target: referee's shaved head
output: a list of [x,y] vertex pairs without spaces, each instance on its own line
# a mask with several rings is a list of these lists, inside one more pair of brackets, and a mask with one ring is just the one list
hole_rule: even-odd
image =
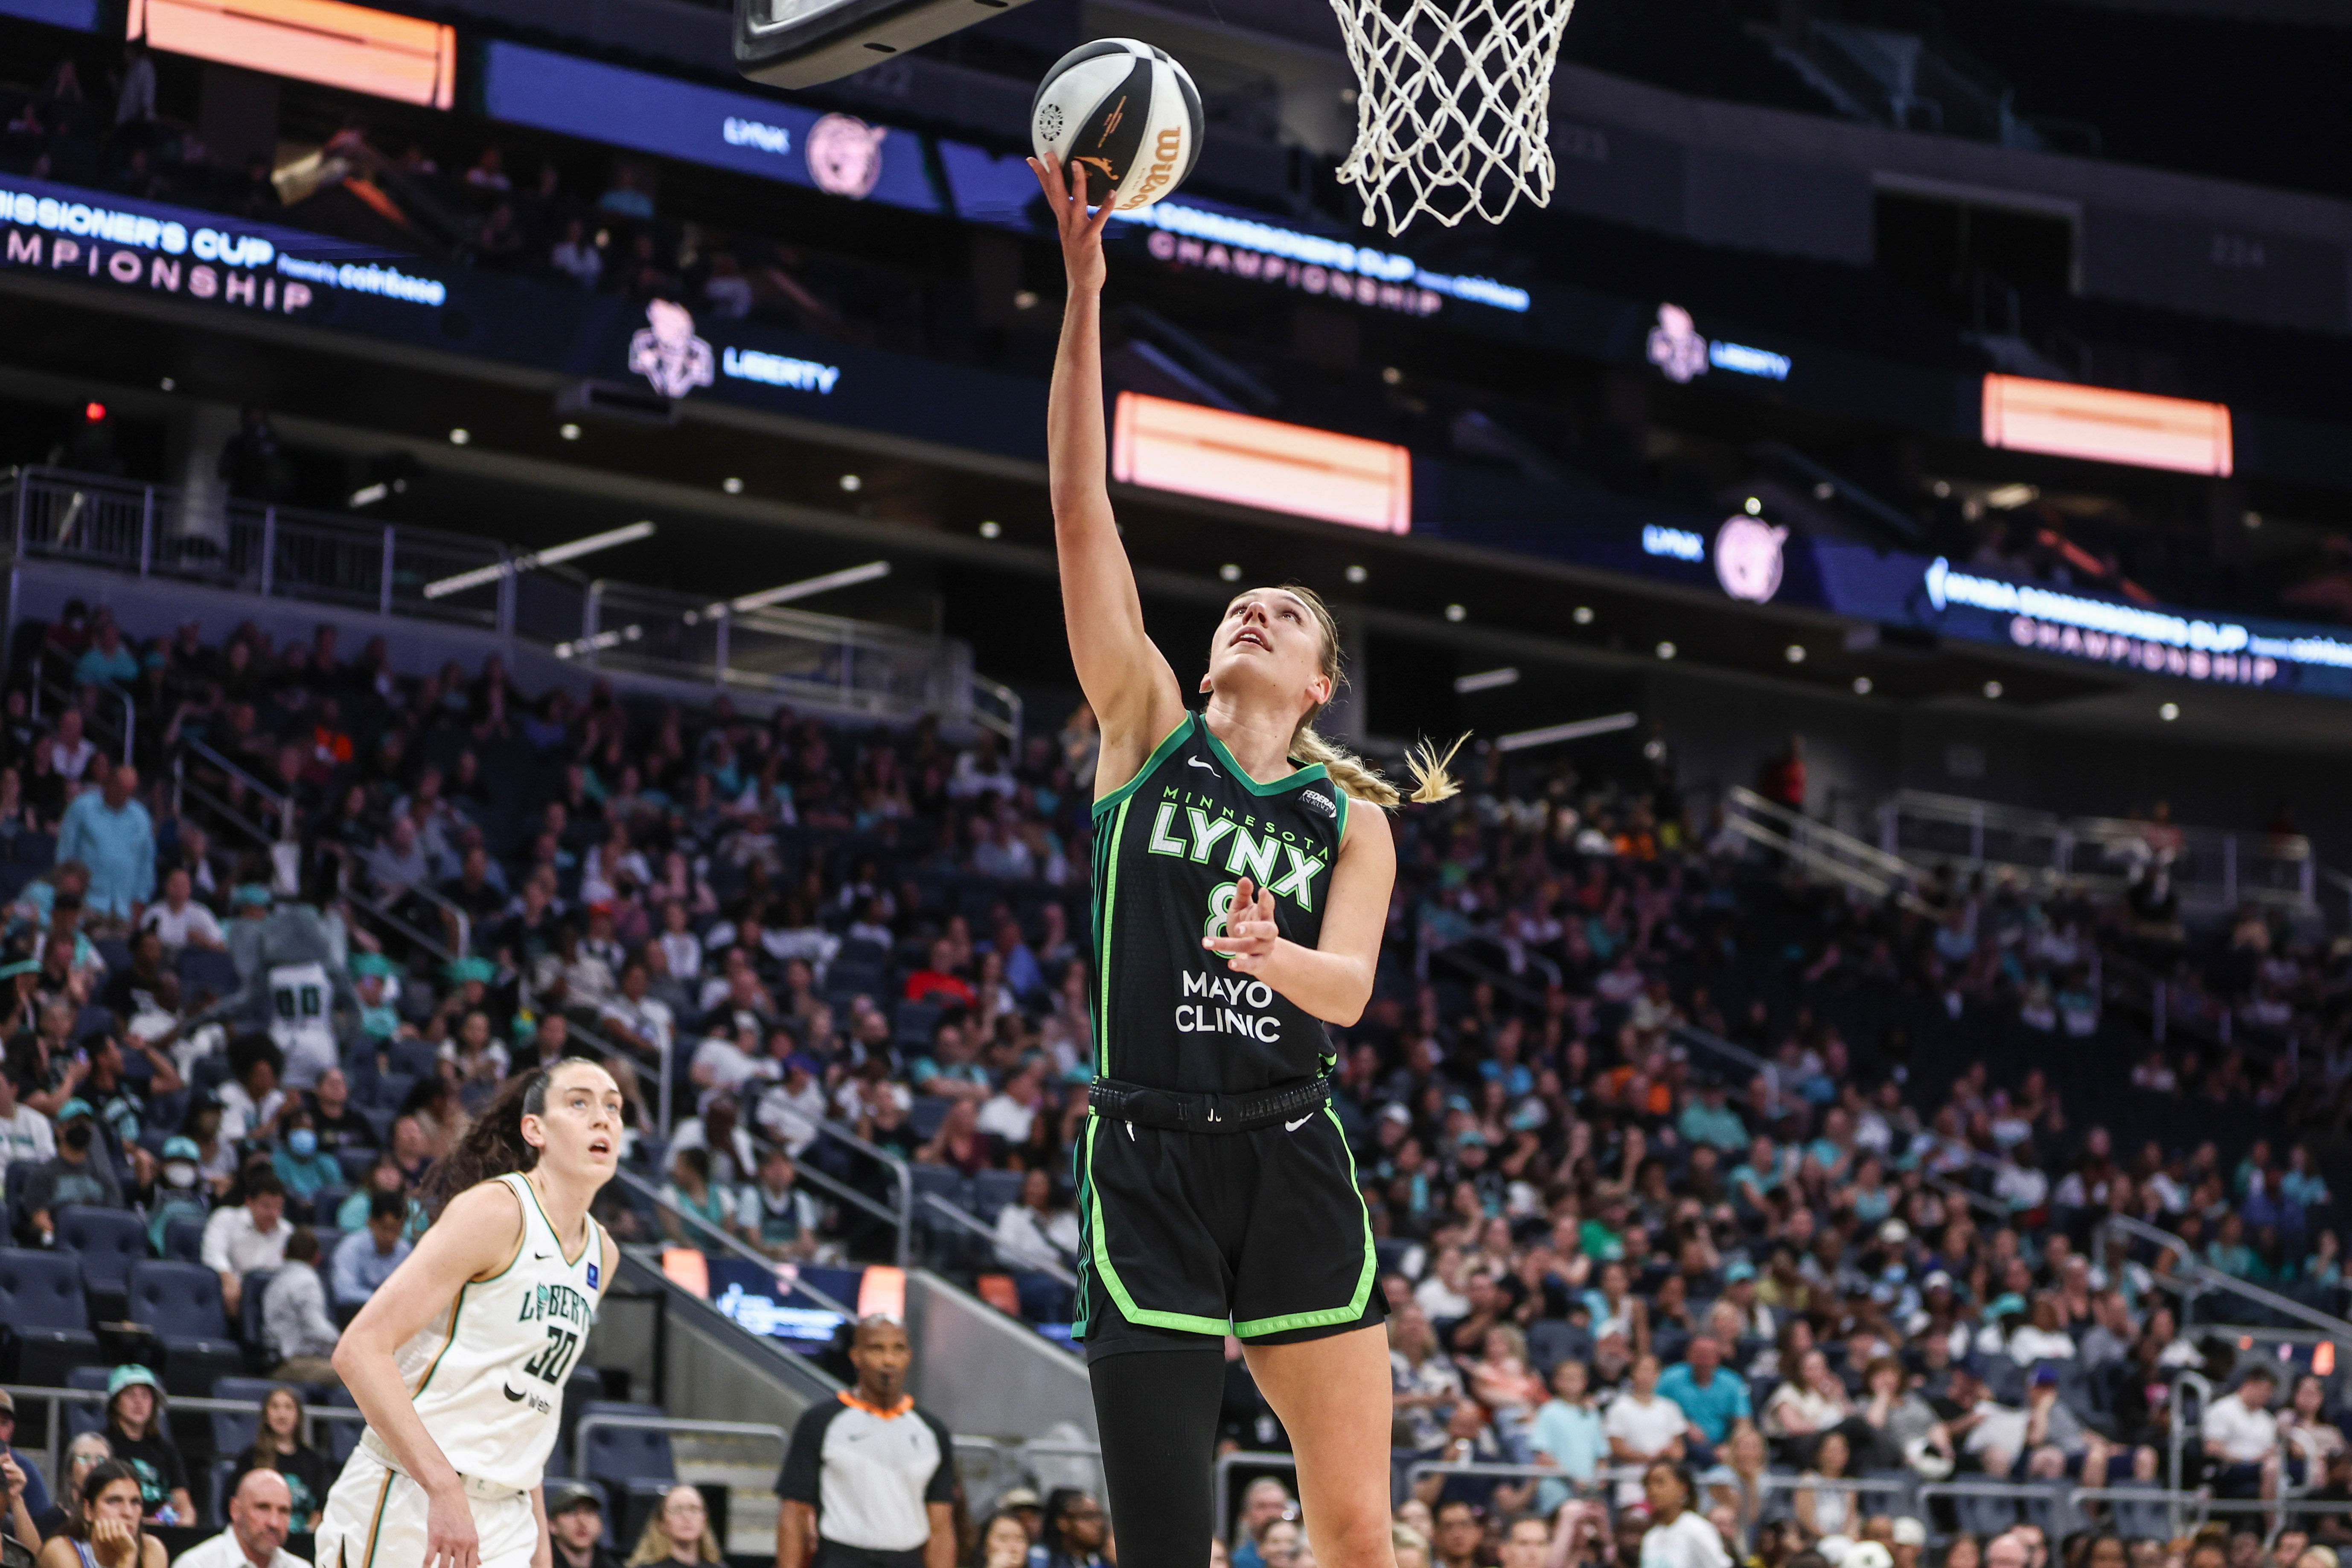
[[847,1357],[857,1373],[857,1397],[879,1409],[895,1409],[906,1394],[905,1384],[911,1360],[911,1348],[903,1324],[893,1315],[872,1312],[856,1321]]
[[863,1342],[870,1334],[887,1333],[904,1336],[905,1327],[899,1319],[888,1313],[873,1312],[857,1319],[853,1328],[853,1344]]

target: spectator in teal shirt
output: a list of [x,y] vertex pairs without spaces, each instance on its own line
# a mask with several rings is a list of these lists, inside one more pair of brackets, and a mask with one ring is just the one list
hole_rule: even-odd
[[1727,1155],[1738,1154],[1748,1147],[1748,1135],[1739,1117],[1726,1104],[1726,1089],[1719,1079],[1709,1078],[1701,1084],[1699,1095],[1686,1103],[1678,1119],[1677,1127],[1682,1137],[1692,1145],[1709,1145]]
[[94,641],[76,661],[74,683],[118,689],[130,687],[137,681],[140,668],[137,657],[122,644],[120,633],[110,617],[100,620]]
[[[1564,1359],[1553,1370],[1551,1384],[1555,1395],[1538,1409],[1530,1430],[1529,1444],[1537,1464],[1554,1464],[1570,1481],[1590,1483],[1609,1452],[1601,1417],[1589,1394],[1590,1370],[1582,1361]],[[1538,1510],[1548,1516],[1570,1495],[1562,1482],[1547,1480],[1538,1489]]]
[[1781,1187],[1784,1179],[1781,1163],[1770,1138],[1758,1135],[1749,1146],[1748,1159],[1731,1169],[1729,1184],[1736,1198],[1747,1205],[1760,1209],[1764,1199]]
[[1668,1369],[1658,1380],[1656,1393],[1679,1406],[1704,1444],[1690,1442],[1692,1466],[1701,1468],[1714,1462],[1713,1449],[1726,1443],[1738,1423],[1753,1418],[1748,1391],[1744,1379],[1721,1370],[1723,1349],[1711,1336],[1701,1334],[1689,1341],[1685,1361]]
[[85,905],[92,912],[124,921],[153,896],[156,847],[152,819],[145,807],[133,798],[140,782],[135,769],[126,765],[113,771],[102,790],[84,790],[65,811],[56,852],[58,862],[79,861],[89,872]]
[[[344,1186],[345,1175],[339,1158],[320,1147],[312,1114],[308,1108],[299,1105],[287,1110],[281,1125],[282,1142],[272,1156],[272,1165],[290,1197],[308,1208],[323,1190]],[[321,1215],[317,1216],[323,1224],[331,1216]]]

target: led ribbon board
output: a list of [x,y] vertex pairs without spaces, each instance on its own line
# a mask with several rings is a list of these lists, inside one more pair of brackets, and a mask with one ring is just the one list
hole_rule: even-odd
[[2231,411],[2224,405],[1999,374],[1987,374],[1982,389],[1982,440],[1990,447],[2119,464],[2220,476],[2231,475],[2233,464]]
[[1411,529],[1411,457],[1403,447],[1133,393],[1120,393],[1117,404],[1112,452],[1112,476],[1122,482],[1402,535]]
[[438,109],[453,107],[456,69],[456,33],[454,27],[332,0],[130,0],[128,37],[143,37],[155,48]]

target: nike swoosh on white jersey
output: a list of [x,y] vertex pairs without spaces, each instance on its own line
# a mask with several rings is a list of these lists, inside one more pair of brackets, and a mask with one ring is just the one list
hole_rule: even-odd
[[1212,772],[1216,771],[1213,764],[1198,756],[1188,758],[1188,765],[1200,767]]
[[1295,1121],[1285,1122],[1285,1131],[1294,1132],[1299,1128],[1314,1118],[1311,1112]]

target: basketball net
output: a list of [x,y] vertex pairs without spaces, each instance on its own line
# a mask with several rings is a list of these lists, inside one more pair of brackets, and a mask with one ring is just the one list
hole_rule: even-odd
[[1332,0],[1358,79],[1358,136],[1338,173],[1339,183],[1358,188],[1367,225],[1384,217],[1389,234],[1397,236],[1420,213],[1449,226],[1473,214],[1499,224],[1524,194],[1537,206],[1549,204],[1556,166],[1548,141],[1548,93],[1571,0]]

